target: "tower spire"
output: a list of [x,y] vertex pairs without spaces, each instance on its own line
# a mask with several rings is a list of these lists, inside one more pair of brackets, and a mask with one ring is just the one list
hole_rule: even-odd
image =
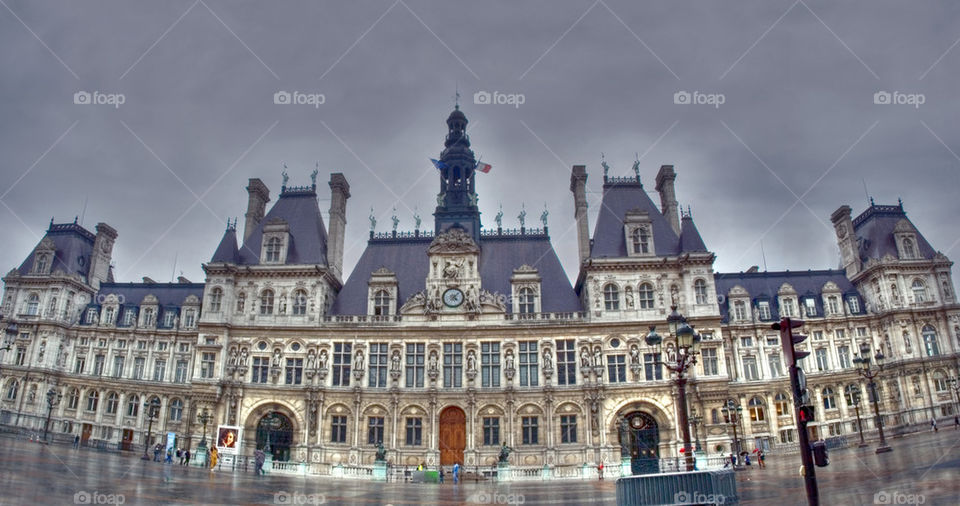
[[451,112],[446,121],[448,129],[444,144],[445,148],[441,153],[439,168],[440,184],[437,207],[435,213],[435,231],[438,235],[453,226],[460,226],[479,243],[480,223],[475,183],[475,176],[477,163],[474,152],[470,148],[470,141],[466,131],[468,121],[463,112],[459,110],[459,91],[457,90],[455,109]]

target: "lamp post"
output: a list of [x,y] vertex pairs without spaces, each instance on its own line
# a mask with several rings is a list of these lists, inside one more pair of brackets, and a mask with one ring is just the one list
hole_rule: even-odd
[[694,413],[690,418],[691,422],[694,428],[695,449],[696,453],[702,451],[701,444],[699,437],[699,427],[702,422],[703,418],[701,415]]
[[871,358],[876,361],[877,367],[874,371],[871,367],[870,345],[867,343],[860,344],[860,354],[853,360],[858,368],[858,374],[868,381],[868,386],[872,400],[873,407],[875,418],[875,423],[878,429],[880,441],[879,445],[875,452],[876,454],[891,452],[892,448],[887,445],[883,429],[883,422],[879,410],[875,378],[879,376],[882,371],[883,365],[884,355],[879,351]]
[[683,448],[687,470],[693,470],[694,464],[694,459],[691,446],[687,403],[685,390],[687,379],[685,375],[688,369],[696,363],[696,356],[699,351],[700,337],[677,310],[676,306],[671,306],[672,311],[667,320],[669,332],[667,338],[674,346],[673,355],[664,363],[660,350],[664,339],[655,332],[656,326],[650,326],[650,330],[645,340],[647,344],[656,348],[658,352],[657,366],[664,366],[669,370],[676,373],[676,383],[678,390],[677,415],[683,441]]
[[860,440],[858,447],[862,448],[868,446],[865,442],[862,427],[862,425],[859,408],[860,398],[859,386],[858,391],[852,393],[852,399],[856,414],[857,424]]
[[148,433],[146,438],[143,457],[142,455],[141,460],[151,460],[148,453],[151,438],[152,426],[153,421],[157,417],[161,403],[156,397],[150,401],[144,403],[145,413],[148,419]]
[[6,324],[4,327],[4,336],[3,345],[0,349],[0,351],[6,351],[11,350],[15,339],[19,332],[17,323],[6,318],[0,313],[0,325]]
[[732,448],[733,452],[736,456],[738,463],[739,461],[740,446],[737,434],[736,429],[742,414],[742,406],[736,403],[733,399],[729,399],[726,404],[721,407],[721,411],[724,417],[725,422],[731,424],[733,431],[733,439]]
[[203,425],[203,436],[201,441],[198,446],[198,448],[205,449],[207,445],[206,438],[206,428],[208,423],[212,421],[213,417],[209,412],[208,408],[205,407],[201,413],[197,415],[197,421]]
[[44,441],[47,441],[48,432],[53,406],[58,405],[62,397],[62,393],[52,387],[51,387],[46,394],[48,407],[48,412],[44,428]]
[[272,455],[271,441],[273,431],[277,429],[282,423],[279,417],[274,412],[270,415],[263,419],[261,423],[267,428],[267,442],[264,451],[264,453]]

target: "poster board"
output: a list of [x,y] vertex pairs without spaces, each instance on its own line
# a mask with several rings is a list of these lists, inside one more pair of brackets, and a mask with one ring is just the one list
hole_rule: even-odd
[[241,443],[242,431],[242,427],[238,426],[220,425],[217,430],[216,445],[219,453],[225,455],[235,455],[239,453]]

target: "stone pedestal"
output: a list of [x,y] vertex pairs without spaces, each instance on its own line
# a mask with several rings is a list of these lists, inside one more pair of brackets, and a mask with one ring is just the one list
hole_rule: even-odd
[[628,456],[624,457],[621,457],[621,476],[632,476],[633,474],[632,469],[631,458]]
[[502,482],[511,481],[512,477],[510,473],[510,467],[509,463],[502,463],[498,463],[498,468],[497,481]]
[[272,471],[273,457],[272,453],[265,453],[265,461],[263,466],[263,470],[264,474],[268,474]]
[[380,461],[375,461],[373,465],[372,473],[372,477],[373,481],[378,481],[385,482],[387,479],[387,466],[386,462]]
[[191,452],[191,466],[202,467],[208,467],[208,449],[205,447],[198,447],[195,452]]
[[695,451],[694,454],[695,470],[707,470],[708,464],[706,452],[702,451]]

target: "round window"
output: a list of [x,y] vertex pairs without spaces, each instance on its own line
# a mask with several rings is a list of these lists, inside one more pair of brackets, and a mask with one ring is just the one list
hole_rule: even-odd
[[620,340],[618,338],[614,338],[610,340],[610,347],[614,348],[618,348],[620,344]]
[[291,345],[291,349],[296,352],[297,350],[298,352],[301,348],[301,346],[300,344],[295,342]]
[[267,347],[267,343],[264,341],[262,341],[258,343],[257,348],[261,351],[265,350]]

